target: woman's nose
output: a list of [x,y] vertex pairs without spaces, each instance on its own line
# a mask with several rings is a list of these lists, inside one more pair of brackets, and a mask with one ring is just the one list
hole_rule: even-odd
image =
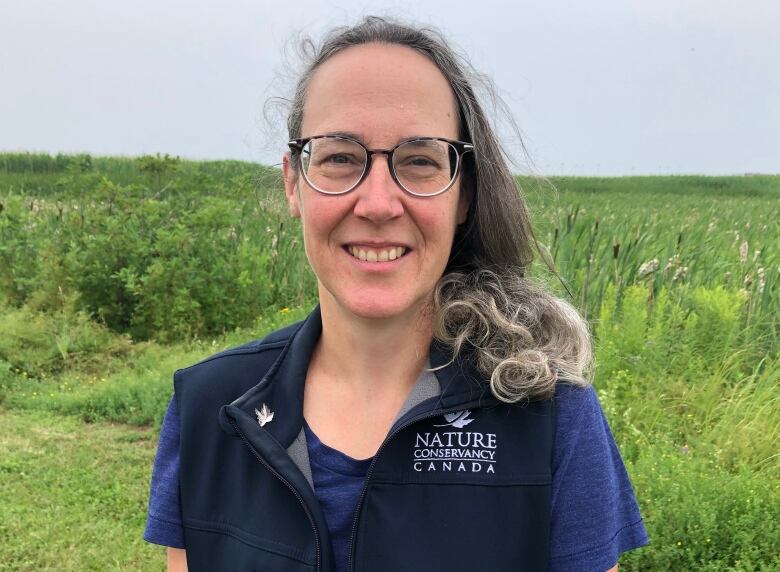
[[374,156],[368,173],[362,183],[354,190],[357,198],[354,209],[354,215],[376,222],[384,222],[400,216],[404,213],[402,198],[403,192],[391,176],[387,156]]

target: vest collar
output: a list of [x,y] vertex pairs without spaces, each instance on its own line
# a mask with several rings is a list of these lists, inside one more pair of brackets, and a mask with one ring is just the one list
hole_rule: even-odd
[[[318,305],[313,311],[294,331],[276,361],[259,383],[223,409],[222,424],[232,434],[234,429],[224,419],[225,409],[236,414],[237,410],[255,419],[265,404],[275,416],[262,427],[284,448],[288,448],[299,435],[303,425],[303,407],[304,385],[309,363],[316,343],[322,331],[321,313]],[[486,384],[482,382],[468,360],[462,357],[453,357],[451,351],[435,339],[429,347],[429,362],[439,384],[439,394],[416,403],[407,403],[403,414],[395,421],[394,428],[412,417],[442,409],[450,409],[461,404],[468,404],[473,407],[475,401],[495,403]],[[244,426],[248,422],[244,416]]]

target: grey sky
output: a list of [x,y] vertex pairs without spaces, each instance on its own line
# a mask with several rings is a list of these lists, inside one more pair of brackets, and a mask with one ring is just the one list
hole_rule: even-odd
[[543,174],[780,173],[780,2],[773,0],[567,0],[498,2],[487,0],[370,1],[338,0],[247,1],[113,0],[0,0],[0,150],[85,151],[95,154],[169,153],[194,158],[234,158],[276,163],[284,150],[284,130],[264,123],[261,104],[270,95],[286,95],[292,85],[277,74],[282,68],[284,47],[298,30],[313,34],[372,12],[435,24],[468,55],[478,69],[491,75],[520,125],[536,171]]

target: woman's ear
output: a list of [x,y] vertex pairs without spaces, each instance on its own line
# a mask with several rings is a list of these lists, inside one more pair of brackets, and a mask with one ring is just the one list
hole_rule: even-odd
[[460,187],[457,212],[457,224],[460,225],[464,223],[467,219],[469,210],[473,195],[470,185]]
[[299,196],[297,188],[298,176],[290,164],[290,153],[288,152],[283,156],[282,171],[284,182],[285,192],[288,202],[290,212],[293,217],[300,218],[301,215],[299,201]]

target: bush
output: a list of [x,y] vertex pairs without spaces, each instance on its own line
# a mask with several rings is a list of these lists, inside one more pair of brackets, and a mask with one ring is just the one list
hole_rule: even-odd
[[651,547],[626,553],[621,559],[621,570],[680,570],[717,571],[725,570],[766,571],[780,569],[780,498],[776,481],[747,470],[731,473],[714,469],[707,459],[685,448],[662,444],[644,448],[638,461],[628,465],[651,541]]
[[35,312],[26,307],[18,308],[0,307],[0,359],[16,371],[32,379],[44,379],[63,372],[67,368],[75,368],[86,372],[104,366],[108,360],[128,356],[132,350],[130,340],[112,333],[92,320],[85,313],[64,310],[54,314]]

